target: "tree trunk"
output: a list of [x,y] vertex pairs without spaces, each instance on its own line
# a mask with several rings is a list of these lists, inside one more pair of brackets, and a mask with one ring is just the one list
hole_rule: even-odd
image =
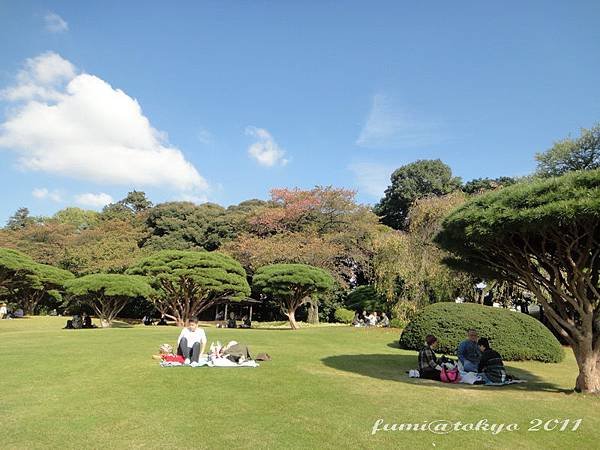
[[573,348],[579,369],[579,374],[576,380],[576,385],[575,390],[583,393],[600,394],[600,352],[592,350],[590,345],[583,345],[577,348]]
[[308,322],[311,324],[318,324],[319,322],[319,317],[318,302],[316,301],[310,301],[309,303],[308,318]]
[[289,319],[290,325],[292,330],[296,330],[300,328],[299,327],[295,319],[295,309],[289,309],[286,314]]

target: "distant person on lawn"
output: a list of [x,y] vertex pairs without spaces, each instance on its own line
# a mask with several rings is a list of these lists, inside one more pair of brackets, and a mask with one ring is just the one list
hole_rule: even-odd
[[481,356],[481,352],[477,342],[478,340],[478,335],[477,331],[473,329],[469,329],[467,333],[467,339],[461,342],[458,347],[457,352],[458,359],[462,365],[465,372],[477,372]]
[[442,368],[439,364],[434,350],[437,346],[438,341],[436,337],[432,335],[427,335],[424,347],[419,351],[418,358],[418,365],[420,378],[430,379],[440,381],[440,375]]
[[506,381],[507,375],[501,356],[498,352],[490,348],[489,342],[487,338],[480,338],[478,341],[478,345],[482,353],[478,367],[478,371],[486,383],[503,383]]
[[0,319],[4,319],[7,318],[8,314],[8,311],[7,306],[4,302],[0,307]]
[[207,341],[205,331],[198,327],[197,319],[192,318],[188,320],[188,326],[182,330],[179,336],[177,344],[177,354],[183,356],[185,365],[197,366],[200,355],[204,354]]
[[382,327],[389,327],[390,325],[390,321],[388,317],[385,312],[384,312],[380,314],[380,319],[377,325],[377,326]]

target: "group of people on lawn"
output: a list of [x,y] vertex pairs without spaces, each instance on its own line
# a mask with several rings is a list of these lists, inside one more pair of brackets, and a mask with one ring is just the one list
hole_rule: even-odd
[[188,320],[188,325],[182,329],[177,341],[177,350],[176,355],[172,355],[170,351],[161,352],[160,358],[164,361],[171,362],[178,362],[194,367],[198,366],[201,357],[226,358],[233,362],[240,363],[252,359],[249,353],[248,347],[235,341],[230,341],[227,345],[223,346],[219,345],[211,346],[210,355],[206,353],[207,341],[206,334],[203,329],[198,327],[198,321],[193,318]]
[[388,317],[385,312],[380,312],[374,311],[370,313],[366,310],[361,314],[357,311],[351,324],[356,327],[366,327],[370,326],[383,327],[390,327],[390,321]]
[[[495,383],[502,383],[506,381],[507,377],[506,371],[500,354],[491,348],[488,338],[479,338],[477,331],[473,329],[469,329],[467,333],[467,338],[460,343],[457,349],[458,364],[458,370],[463,373],[475,373],[481,378],[481,382],[486,384]],[[422,378],[431,379],[440,381],[441,373],[443,369],[442,365],[446,362],[442,358],[438,358],[435,352],[439,340],[433,335],[428,335],[424,346],[420,351],[418,356],[419,376]]]

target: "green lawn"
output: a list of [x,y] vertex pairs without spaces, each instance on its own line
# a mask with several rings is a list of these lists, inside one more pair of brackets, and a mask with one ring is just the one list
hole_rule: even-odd
[[[152,448],[179,447],[194,448],[252,447],[275,448],[557,448],[598,448],[600,436],[600,399],[571,393],[577,369],[570,351],[562,364],[509,363],[510,372],[529,380],[528,384],[496,388],[455,385],[408,379],[404,371],[416,365],[415,353],[398,349],[394,344],[399,332],[392,330],[333,327],[308,328],[294,332],[280,329],[234,330],[206,328],[209,340],[236,340],[249,344],[253,352],[268,352],[274,358],[257,369],[162,368],[150,357],[164,341],[174,343],[179,331],[173,327],[122,327],[105,330],[62,330],[65,318],[36,318],[0,321],[0,448]],[[483,432],[456,432],[441,436],[424,431],[371,432],[374,422],[381,418],[387,423],[419,423],[441,419],[474,423],[483,418],[496,423],[518,423],[522,430],[494,435]],[[572,432],[547,431],[527,432],[529,420],[538,419],[583,419],[579,430]]]

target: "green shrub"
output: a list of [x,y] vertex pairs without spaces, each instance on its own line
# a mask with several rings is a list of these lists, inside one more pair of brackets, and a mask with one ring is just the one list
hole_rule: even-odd
[[343,323],[348,323],[346,324],[352,323],[353,320],[355,315],[355,312],[344,308],[339,308],[335,310],[334,317],[336,321]]
[[369,285],[364,285],[357,287],[348,293],[344,302],[346,307],[358,311],[362,311],[366,310],[370,312],[375,311],[388,311],[388,306],[384,297],[378,294],[373,286]]
[[500,353],[505,360],[537,360],[545,362],[560,362],[564,356],[563,350],[559,342],[545,326],[537,320],[525,314],[476,304],[438,303],[427,307],[417,314],[402,332],[399,345],[404,348],[418,350],[424,345],[425,337],[430,333],[438,338],[438,353],[454,354],[459,343],[466,338],[466,331],[470,328],[476,329],[481,337],[487,337],[492,347]]
[[407,323],[403,319],[397,318],[392,318],[390,321],[390,327],[403,329],[404,328],[406,327]]

